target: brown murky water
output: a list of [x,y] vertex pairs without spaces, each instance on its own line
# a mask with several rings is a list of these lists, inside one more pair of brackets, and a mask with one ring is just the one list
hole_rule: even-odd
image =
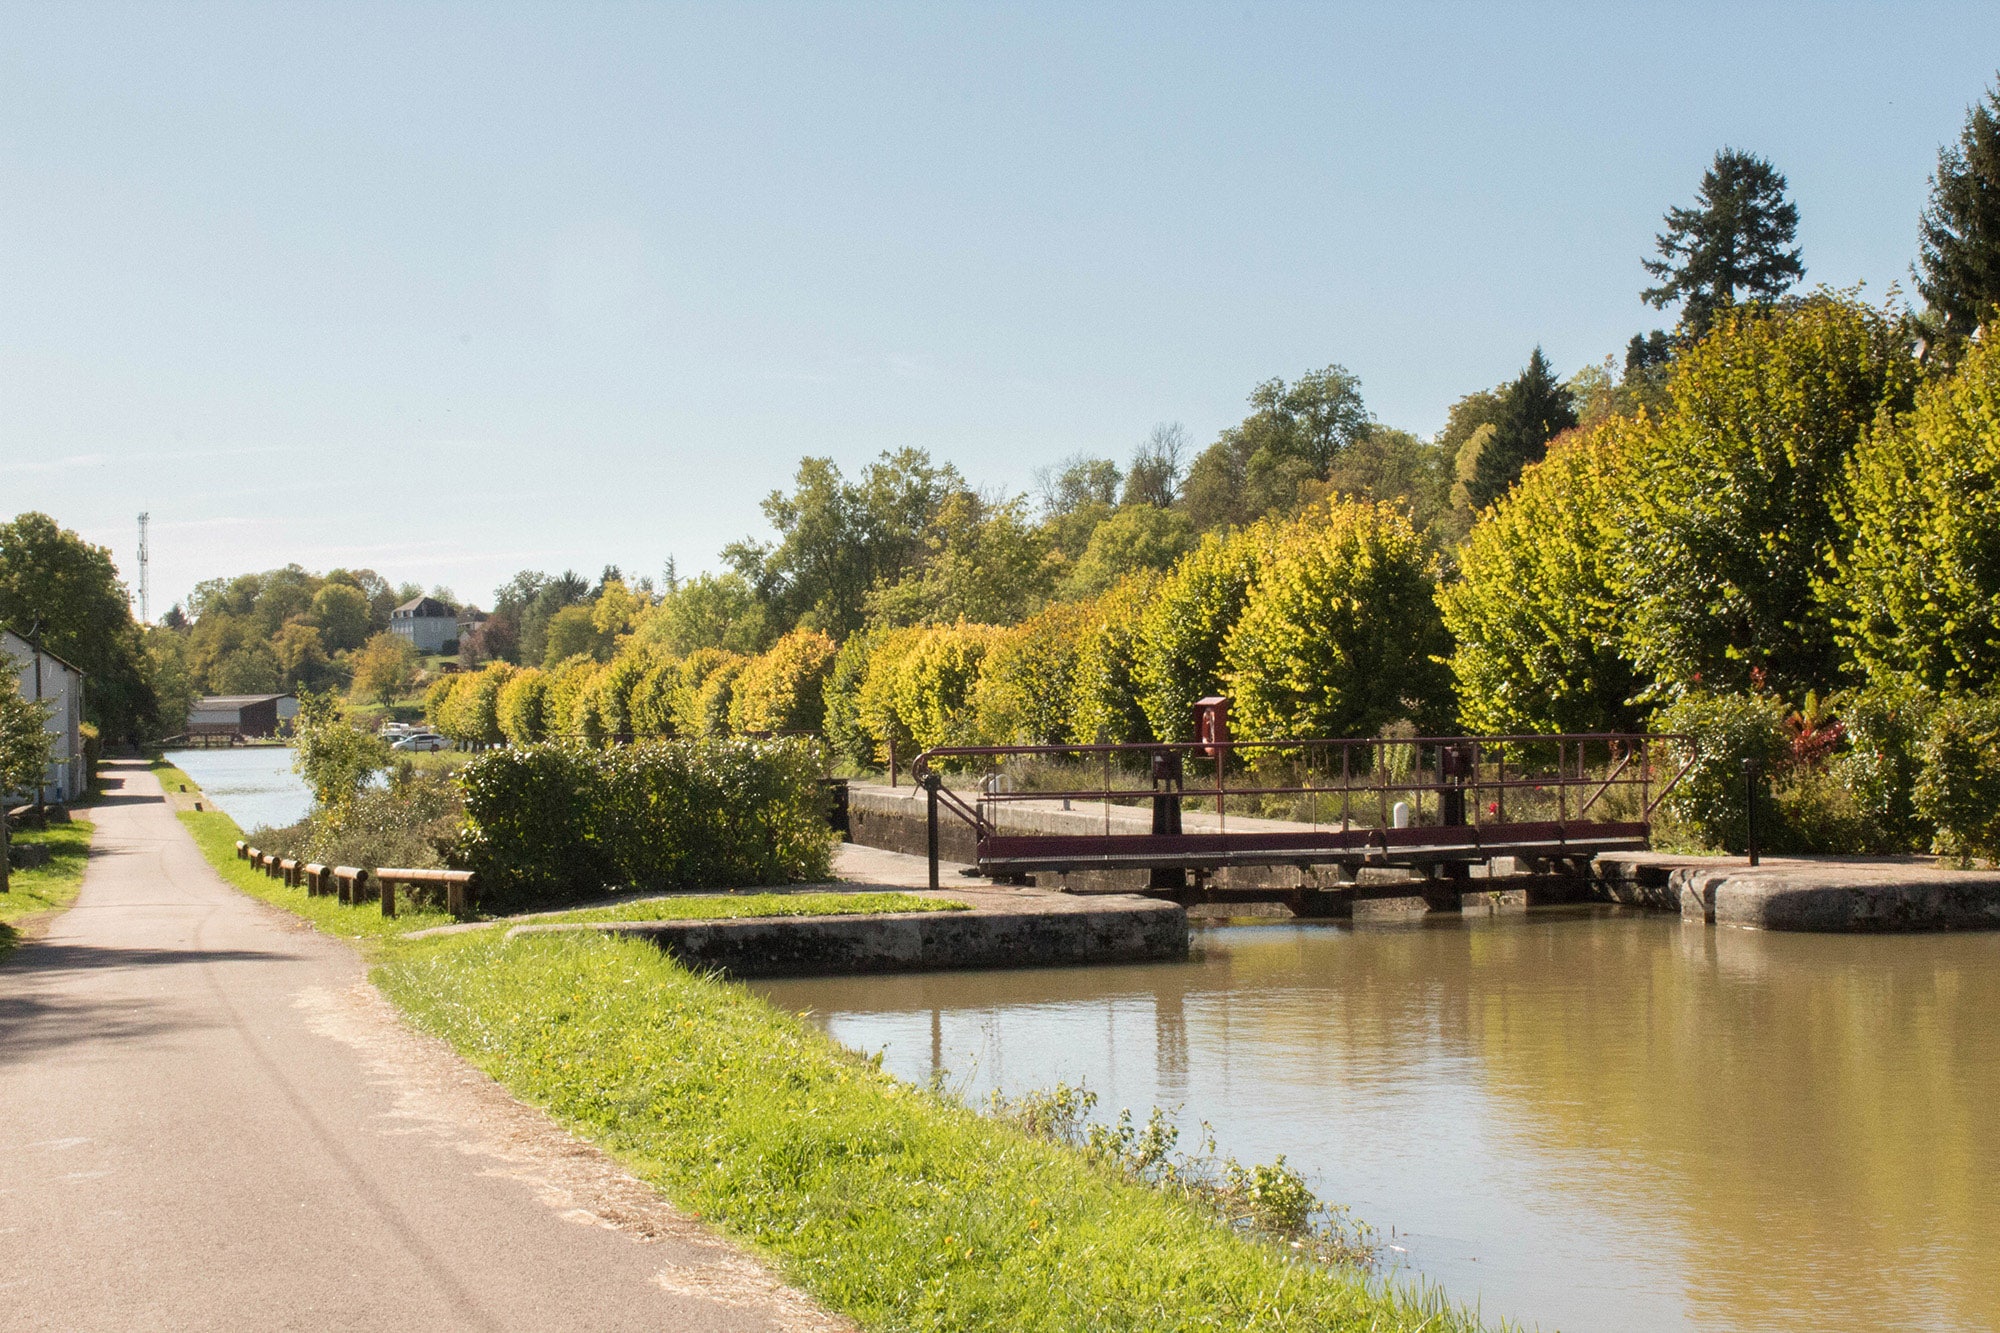
[[758,987],[777,1004],[813,1012],[835,1037],[915,1081],[942,1067],[969,1096],[1083,1082],[1101,1095],[1100,1115],[1160,1105],[1214,1125],[1223,1149],[1249,1161],[1284,1154],[1321,1191],[1395,1239],[1390,1258],[1488,1314],[1562,1330],[2000,1328],[2000,935],[1832,938],[1717,929],[1604,908],[1408,927],[1245,926],[1201,932],[1190,964],[783,982]]

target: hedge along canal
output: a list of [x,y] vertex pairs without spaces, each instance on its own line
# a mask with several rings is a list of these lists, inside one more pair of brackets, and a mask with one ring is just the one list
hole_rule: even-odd
[[915,1083],[940,1073],[969,1097],[1080,1082],[1100,1095],[1099,1113],[1179,1107],[1182,1125],[1210,1121],[1224,1148],[1249,1161],[1284,1154],[1316,1190],[1376,1226],[1413,1269],[1486,1313],[1578,1333],[1594,1330],[1999,1327],[2000,1141],[1990,1132],[2000,1091],[2000,935],[1825,936],[1686,928],[1679,920],[1604,907],[1393,927],[1253,926],[1197,931],[1193,964],[759,982],[756,991]]

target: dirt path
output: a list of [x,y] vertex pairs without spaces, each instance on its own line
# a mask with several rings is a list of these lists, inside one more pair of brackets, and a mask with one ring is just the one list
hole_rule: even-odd
[[514,1099],[436,1042],[409,1032],[367,982],[354,950],[228,888],[208,866],[140,763],[112,764],[90,865],[78,904],[0,969],[0,1329],[246,1329],[819,1330],[845,1327],[664,1203],[654,1191]]

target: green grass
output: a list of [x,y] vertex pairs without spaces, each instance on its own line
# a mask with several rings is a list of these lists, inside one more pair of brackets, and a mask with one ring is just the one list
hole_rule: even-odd
[[373,978],[403,1010],[521,1096],[609,1150],[675,1201],[766,1256],[787,1278],[870,1329],[1009,1330],[1461,1329],[1478,1325],[1437,1298],[1406,1295],[1354,1271],[1300,1262],[1218,1225],[1175,1196],[1127,1181],[1082,1156],[893,1078],[735,984],[694,975],[648,944],[591,935],[543,934],[508,940],[494,931],[386,942]]
[[689,920],[842,915],[969,910],[968,903],[930,899],[902,892],[804,892],[792,893],[703,894],[639,900],[626,904],[536,916],[538,922],[604,922]]
[[[222,812],[179,814],[225,880],[337,934],[366,936],[376,982],[404,1012],[521,1096],[608,1150],[679,1205],[766,1257],[786,1278],[870,1330],[1064,1330],[1463,1330],[1479,1324],[1438,1297],[1396,1290],[1359,1272],[1299,1262],[1269,1244],[1237,1235],[1174,1196],[1128,1181],[1069,1147],[1043,1140],[892,1077],[736,984],[693,974],[649,944],[586,933],[506,937],[494,929],[403,940],[396,935],[449,920],[440,913],[394,919],[286,888],[235,859],[236,825]],[[962,906],[902,893],[686,895],[561,914],[560,920],[636,920],[853,911],[951,910]]]
[[0,959],[21,941],[22,931],[14,924],[23,918],[61,911],[72,903],[80,890],[94,825],[87,819],[73,817],[69,823],[51,824],[47,830],[21,830],[11,836],[16,845],[42,845],[51,848],[52,860],[46,865],[11,872],[8,894],[0,894]]
[[207,859],[226,882],[252,896],[303,917],[327,934],[352,938],[393,936],[454,922],[454,918],[446,911],[400,903],[397,917],[385,918],[376,902],[347,907],[330,895],[308,896],[303,888],[287,888],[281,879],[269,877],[235,855],[235,841],[246,836],[227,814],[213,809],[198,812],[185,810],[176,812]]

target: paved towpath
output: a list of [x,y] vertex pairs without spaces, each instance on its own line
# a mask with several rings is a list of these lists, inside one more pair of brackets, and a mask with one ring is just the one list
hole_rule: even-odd
[[79,902],[0,968],[0,1329],[228,1329],[819,1330],[845,1327],[660,1200],[656,1193],[507,1094],[434,1041],[408,1031],[369,984],[354,950],[228,888],[202,858],[142,764],[114,764]]

